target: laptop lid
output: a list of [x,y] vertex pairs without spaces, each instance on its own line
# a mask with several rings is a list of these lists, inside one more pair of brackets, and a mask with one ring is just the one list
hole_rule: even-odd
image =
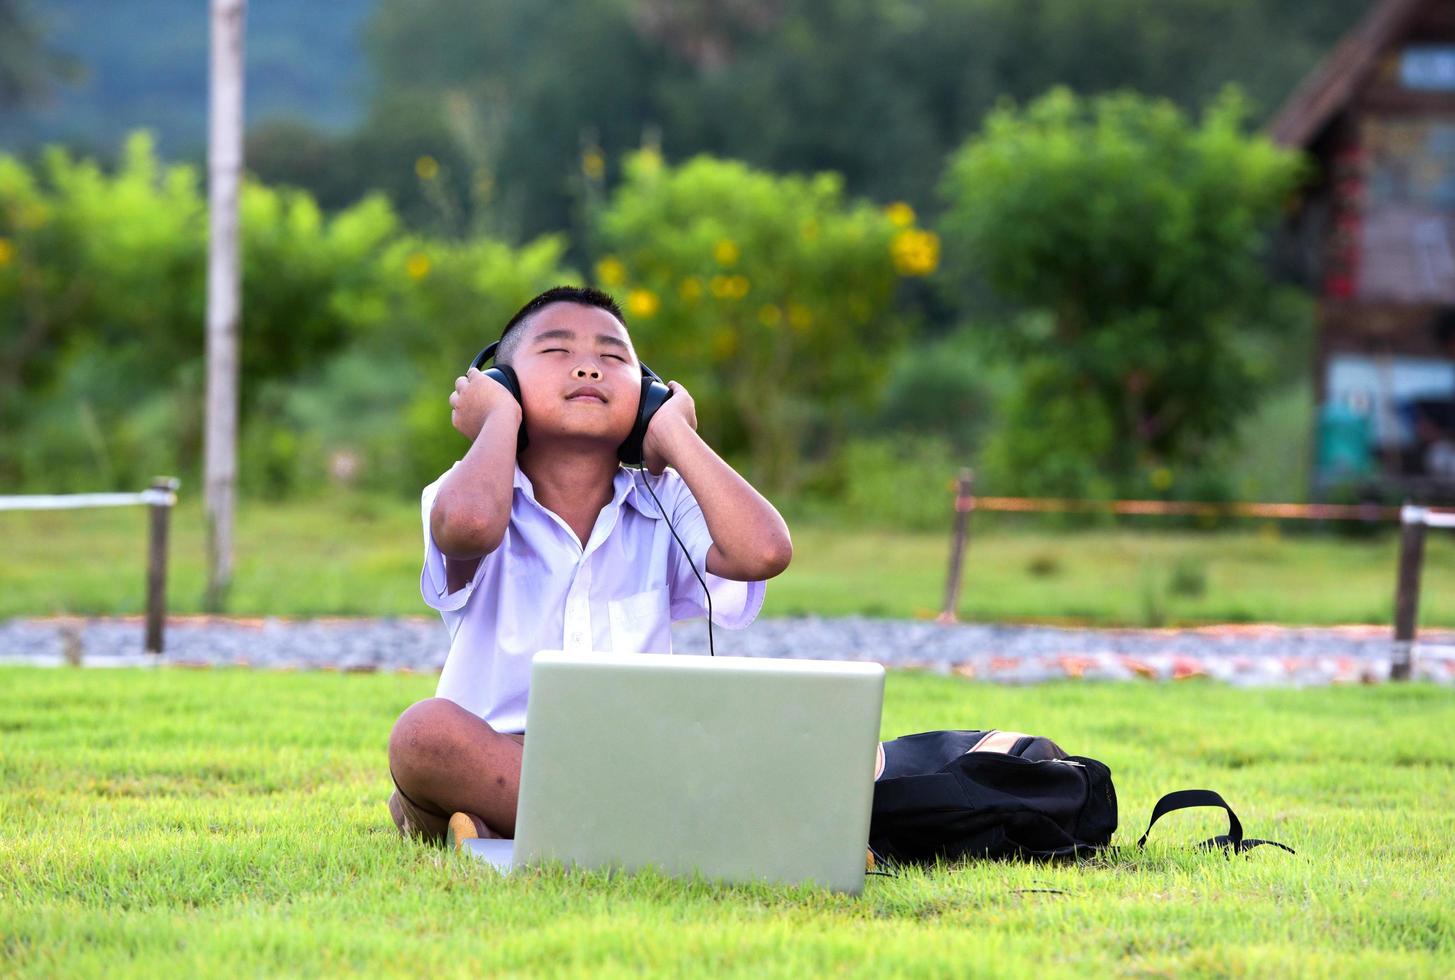
[[554,861],[585,867],[657,868],[668,874],[726,881],[813,882],[856,895],[863,887],[884,678],[879,664],[800,660],[543,652],[534,658],[514,853],[517,865]]

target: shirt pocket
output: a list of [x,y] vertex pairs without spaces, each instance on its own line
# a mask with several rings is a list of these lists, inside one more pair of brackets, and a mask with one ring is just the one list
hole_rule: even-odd
[[616,600],[608,600],[607,607],[614,653],[643,653],[647,652],[670,653],[668,602],[670,594],[665,587],[641,592]]

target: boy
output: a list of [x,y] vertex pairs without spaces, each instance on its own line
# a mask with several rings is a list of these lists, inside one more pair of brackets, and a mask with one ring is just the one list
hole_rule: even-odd
[[[452,424],[472,443],[463,458],[421,495],[426,558],[420,580],[423,599],[443,616],[453,639],[435,697],[413,705],[400,716],[390,735],[389,762],[396,789],[389,801],[389,812],[404,835],[458,842],[474,836],[514,836],[531,656],[543,649],[670,653],[670,622],[707,612],[699,572],[712,592],[713,624],[742,629],[757,616],[768,579],[782,572],[792,558],[789,531],[777,510],[697,436],[694,402],[680,383],[668,382],[672,394],[652,417],[642,447],[649,476],[620,466],[617,451],[635,425],[643,374],[620,310],[610,297],[592,288],[556,287],[531,300],[505,326],[495,360],[517,373],[523,405],[501,384],[472,367],[456,384],[450,399]],[[649,478],[661,510],[641,483]],[[662,510],[682,541],[675,541]]]

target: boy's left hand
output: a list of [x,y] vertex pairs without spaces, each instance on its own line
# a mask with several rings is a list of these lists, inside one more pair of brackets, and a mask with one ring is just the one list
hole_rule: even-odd
[[666,466],[670,465],[674,450],[682,437],[690,433],[695,435],[697,423],[694,401],[685,388],[677,381],[668,381],[668,386],[674,394],[653,415],[643,442],[643,455],[648,471],[654,475],[660,475]]

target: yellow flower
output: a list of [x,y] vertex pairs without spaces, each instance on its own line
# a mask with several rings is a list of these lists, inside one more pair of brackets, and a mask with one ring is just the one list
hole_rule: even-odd
[[900,228],[906,228],[914,224],[916,217],[914,210],[907,202],[897,201],[885,207],[885,214],[893,225]]
[[663,159],[659,150],[649,145],[639,150],[636,155],[637,162],[643,173],[647,175],[654,175],[662,169]]
[[725,238],[718,241],[714,248],[714,257],[718,264],[725,267],[729,267],[735,265],[740,255],[739,247],[732,240]]
[[891,254],[896,271],[901,275],[909,277],[930,275],[937,268],[939,256],[939,238],[934,232],[905,229],[895,235],[891,242]]
[[759,308],[758,313],[759,322],[765,326],[772,327],[781,322],[782,318],[782,312],[778,306],[771,304],[765,304]]
[[23,229],[35,229],[43,226],[49,221],[49,211],[43,204],[29,203],[21,206],[15,218],[16,225]]
[[414,252],[406,260],[405,269],[408,276],[417,281],[427,277],[431,270],[431,262],[428,256],[420,252]]
[[607,286],[613,286],[621,284],[626,279],[626,270],[624,264],[618,259],[613,256],[606,256],[597,263],[596,270],[598,281]]
[[438,175],[439,169],[439,164],[432,156],[422,155],[415,162],[415,172],[420,179],[428,181],[435,179]]
[[9,265],[13,260],[15,252],[15,248],[12,242],[8,238],[0,237],[0,268]]
[[799,331],[805,331],[813,325],[813,316],[811,310],[799,303],[790,303],[788,309],[788,320],[791,327]]
[[682,280],[679,286],[679,295],[683,300],[694,301],[700,297],[702,293],[702,284],[699,278],[695,276],[690,276]]
[[598,149],[592,148],[583,153],[581,161],[582,172],[589,180],[600,181],[605,175],[605,160],[603,155]]
[[660,306],[660,301],[656,294],[650,290],[639,289],[630,291],[627,300],[627,306],[628,312],[637,317],[650,318],[657,312]]
[[1168,468],[1164,466],[1155,468],[1150,475],[1150,481],[1153,487],[1158,491],[1162,491],[1166,490],[1172,486],[1174,479],[1172,471]]
[[749,280],[741,275],[723,276],[719,275],[713,277],[710,281],[709,288],[713,295],[720,299],[740,299],[746,296],[750,288]]
[[730,328],[724,327],[714,332],[712,339],[712,348],[714,356],[720,359],[731,357],[738,350],[738,338],[736,332]]

